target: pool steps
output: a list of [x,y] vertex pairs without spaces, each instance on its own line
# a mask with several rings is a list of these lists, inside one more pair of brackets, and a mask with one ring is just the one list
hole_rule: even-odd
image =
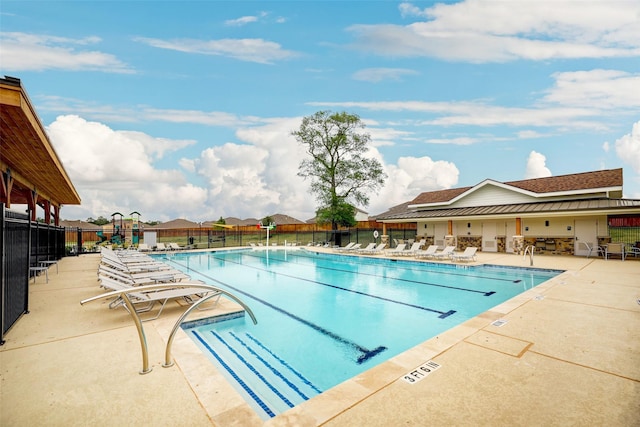
[[239,333],[231,331],[201,331],[190,331],[207,352],[223,370],[226,376],[231,378],[236,387],[247,399],[256,412],[265,420],[275,416],[320,393],[320,389],[298,372],[279,356],[248,333]]

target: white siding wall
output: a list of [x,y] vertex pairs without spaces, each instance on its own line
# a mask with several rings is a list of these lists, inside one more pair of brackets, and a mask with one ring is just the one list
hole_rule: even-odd
[[490,206],[497,205],[523,203],[528,203],[538,201],[533,197],[529,196],[509,190],[498,187],[488,184],[483,187],[478,189],[472,193],[451,205],[451,206],[456,208],[461,207]]
[[[525,217],[522,221],[522,231],[524,236],[549,237],[569,237],[574,235],[574,229],[573,231],[574,223],[573,218],[569,217],[552,217],[547,220],[535,218],[530,219]],[[545,226],[545,221],[549,221],[549,226]],[[571,230],[567,230],[567,226],[571,226]]]

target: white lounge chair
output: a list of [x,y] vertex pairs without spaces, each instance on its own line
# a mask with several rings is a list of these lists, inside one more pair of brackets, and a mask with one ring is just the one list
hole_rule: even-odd
[[397,255],[402,255],[402,253],[405,249],[406,245],[405,243],[401,243],[397,245],[395,249],[389,251],[388,254],[388,255],[392,256]]
[[476,260],[476,253],[478,248],[476,247],[467,247],[463,253],[459,254],[452,253],[451,257],[451,261],[463,261],[467,262]]
[[425,250],[419,250],[413,255],[417,258],[430,258],[437,252],[438,246],[439,245],[431,245]]
[[364,248],[358,249],[353,252],[362,253],[368,252],[376,248],[376,243],[370,243]]
[[185,248],[180,246],[177,243],[173,242],[169,243],[168,244],[168,248],[172,250],[182,250]]
[[382,253],[387,244],[385,243],[381,243],[372,249],[368,250],[363,249],[358,252],[360,253],[369,255],[373,255]]
[[405,256],[414,256],[418,250],[419,250],[423,243],[419,242],[414,242],[409,249],[406,250],[401,252],[400,255]]
[[144,243],[140,243],[138,246],[138,251],[141,252],[147,252],[151,251],[151,249],[148,245]]
[[168,249],[165,245],[164,243],[158,242],[156,245],[156,250],[159,251],[166,251]]
[[432,258],[438,260],[443,259],[450,258],[452,254],[453,254],[456,247],[454,246],[446,246],[441,252],[437,252],[432,255]]
[[[132,303],[136,305],[135,309],[137,313],[149,312],[154,306],[156,302],[161,302],[161,308],[154,317],[150,317],[140,320],[145,321],[157,319],[161,314],[167,302],[173,299],[182,299],[190,304],[210,293],[200,288],[180,288],[170,288],[146,292],[129,292],[128,294]],[[127,290],[132,288],[132,286],[123,282],[110,278],[102,276],[100,279],[102,287],[112,290]],[[109,308],[116,308],[121,305],[128,311],[128,308],[122,298],[118,298],[110,303]],[[218,291],[214,291],[220,295],[222,294]],[[202,284],[202,282],[197,283]]]
[[335,251],[338,252],[343,252],[348,251],[356,245],[356,243],[355,242],[351,242],[346,245],[347,246],[335,248]]

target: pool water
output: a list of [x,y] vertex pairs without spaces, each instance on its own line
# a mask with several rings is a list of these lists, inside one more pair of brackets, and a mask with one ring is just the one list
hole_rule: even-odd
[[268,419],[481,313],[559,274],[560,270],[550,270],[445,264],[319,253],[311,250],[270,250],[239,250],[167,255],[166,261],[191,276],[234,293],[252,309],[258,321],[257,326],[243,316],[185,323],[185,330],[227,377],[263,419]]

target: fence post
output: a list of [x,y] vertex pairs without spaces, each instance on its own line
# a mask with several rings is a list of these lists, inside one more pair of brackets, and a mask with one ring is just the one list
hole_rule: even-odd
[[80,256],[79,255],[82,250],[82,229],[80,228],[77,229],[76,249],[76,256]]

